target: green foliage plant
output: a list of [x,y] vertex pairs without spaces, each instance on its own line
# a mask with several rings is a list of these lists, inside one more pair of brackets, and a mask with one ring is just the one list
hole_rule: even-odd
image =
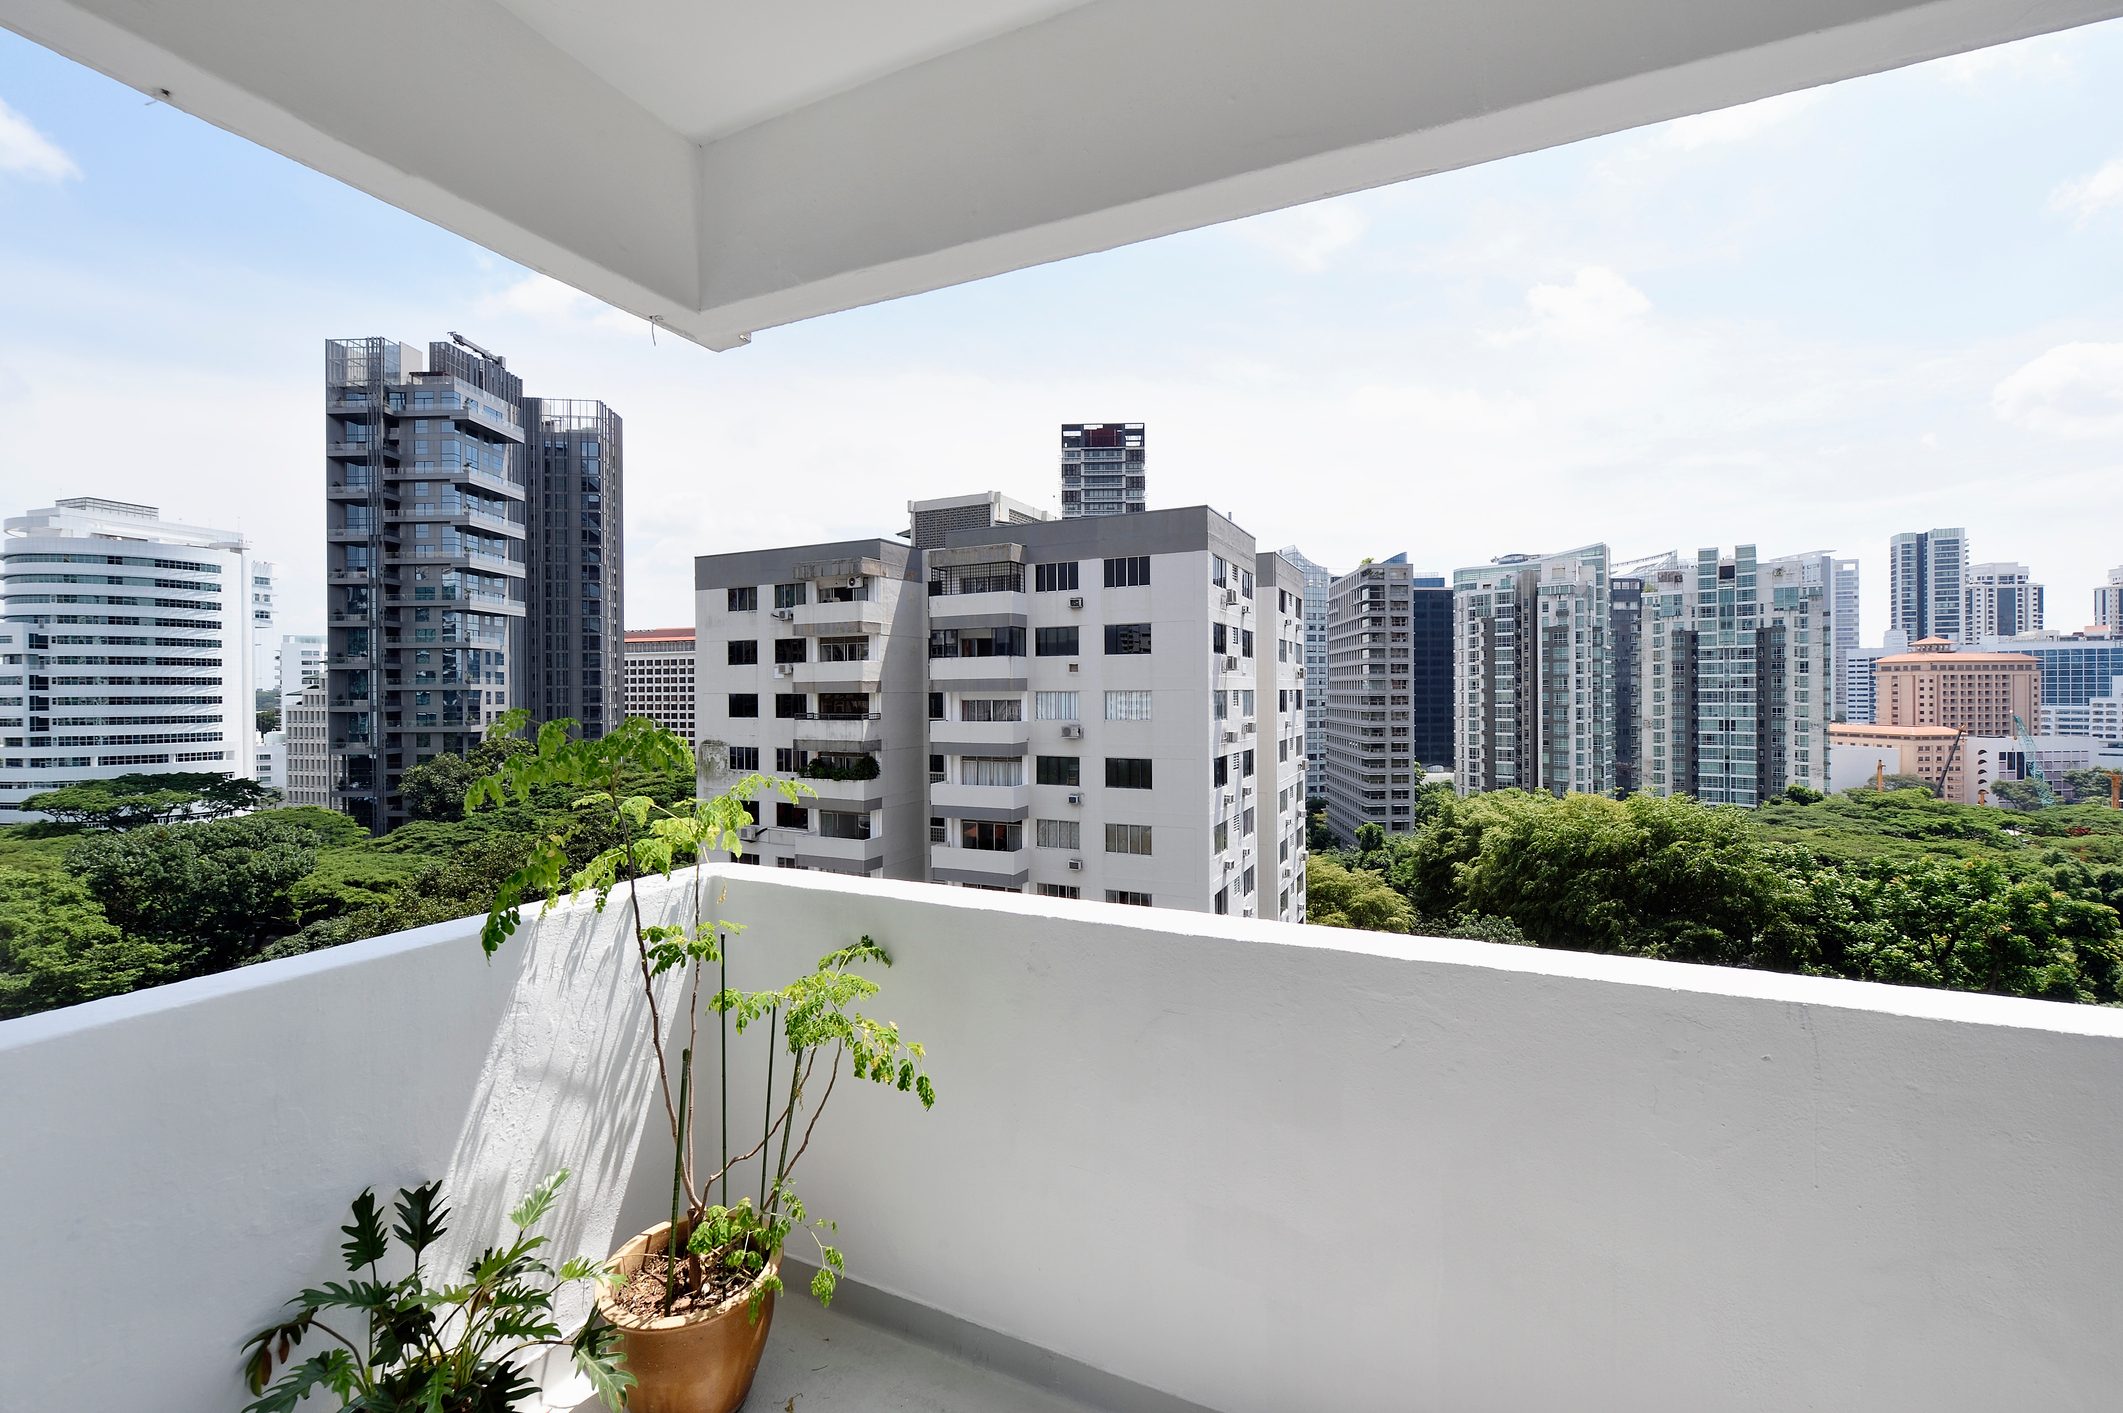
[[[748,1281],[748,1313],[755,1321],[768,1294],[782,1289],[775,1261],[789,1235],[802,1225],[819,1245],[820,1266],[810,1288],[821,1303],[829,1302],[845,1266],[830,1222],[809,1218],[791,1180],[844,1065],[855,1078],[913,1093],[926,1110],[935,1100],[922,1046],[856,1009],[879,990],[857,967],[891,964],[885,950],[868,938],[822,957],[810,972],[777,989],[746,992],[728,986],[728,945],[743,928],[712,914],[705,863],[718,852],[740,858],[752,800],[769,791],[796,802],[812,792],[800,783],[751,774],[718,796],[661,801],[639,789],[641,782],[694,771],[694,755],[682,739],[645,718],[630,718],[600,739],[572,737],[568,721],[540,728],[534,749],[508,759],[467,791],[465,812],[523,801],[562,785],[575,792],[576,811],[598,818],[612,842],[587,861],[573,867],[557,833],[534,842],[525,861],[497,889],[481,938],[489,957],[518,929],[523,905],[542,898],[545,909],[588,893],[601,914],[619,896],[645,1002],[658,1086],[673,1146],[672,1201],[662,1310],[670,1314],[680,1295],[714,1289],[725,1272]],[[768,1059],[759,1141],[744,1152],[732,1153],[729,1045],[765,1023]],[[695,1066],[704,1012],[716,1018],[715,1066],[721,1118],[716,1167],[702,1178],[695,1165]],[[691,870],[690,910],[683,924],[649,923],[641,909],[640,881],[671,876],[681,866]],[[731,1200],[731,1170],[755,1157],[761,1166],[757,1191]],[[682,973],[683,1015],[671,1015],[657,981],[672,970]],[[492,728],[501,734],[521,730],[524,714],[511,713]]]
[[[552,1313],[556,1295],[571,1284],[609,1285],[614,1278],[604,1263],[574,1258],[555,1269],[541,1253],[548,1239],[531,1231],[551,1207],[568,1174],[562,1169],[534,1188],[509,1215],[515,1232],[506,1244],[484,1250],[455,1284],[432,1285],[429,1252],[445,1233],[447,1216],[438,1182],[399,1191],[389,1230],[371,1189],[354,1199],[342,1251],[349,1279],[305,1289],[288,1302],[291,1312],[246,1340],[242,1374],[254,1400],[243,1413],[293,1413],[317,1392],[338,1398],[340,1409],[367,1413],[505,1413],[539,1392],[525,1372],[523,1356],[542,1347],[564,1347],[608,1408],[619,1409],[633,1380],[619,1364],[614,1330],[592,1318],[572,1337],[564,1336]],[[299,1362],[293,1358],[299,1344],[314,1335],[327,1346]],[[402,1250],[406,1273],[387,1278],[394,1237]]]
[[250,780],[209,771],[150,774],[132,774],[67,786],[26,797],[20,808],[50,816],[53,820],[107,830],[123,830],[194,819],[211,820],[262,808],[277,801],[279,793]]

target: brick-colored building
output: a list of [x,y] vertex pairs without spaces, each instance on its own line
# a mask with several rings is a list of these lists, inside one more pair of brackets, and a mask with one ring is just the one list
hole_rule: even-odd
[[1910,652],[1880,657],[1875,662],[1875,722],[1882,727],[1951,727],[1977,736],[2008,737],[2020,732],[2015,718],[2030,731],[2040,729],[2041,675],[2038,660],[2026,654],[1956,651],[1952,642],[1934,637],[1917,641]]

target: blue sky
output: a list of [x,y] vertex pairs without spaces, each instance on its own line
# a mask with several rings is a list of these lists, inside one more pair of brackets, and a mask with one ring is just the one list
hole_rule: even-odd
[[537,393],[604,398],[627,418],[628,619],[638,626],[690,622],[693,554],[899,530],[908,498],[992,487],[1051,504],[1056,423],[1117,418],[1150,424],[1152,504],[1216,504],[1271,547],[1292,542],[1332,566],[1403,550],[1436,569],[1605,539],[1620,557],[1753,541],[1767,554],[1826,548],[1864,560],[1867,638],[1884,628],[1885,540],[1895,530],[1968,525],[1977,559],[2027,561],[2049,588],[2052,624],[2085,621],[2092,587],[2123,554],[2123,23],[2112,23],[1596,140],[762,333],[750,348],[717,355],[671,338],[468,243],[11,36],[0,42],[0,510],[82,493],[152,501],[194,523],[239,524],[281,568],[288,631],[322,624],[321,347],[325,337],[382,334],[421,344],[453,328],[505,353]]

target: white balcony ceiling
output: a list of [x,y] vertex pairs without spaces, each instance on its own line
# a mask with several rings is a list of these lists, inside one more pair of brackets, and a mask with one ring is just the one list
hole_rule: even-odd
[[0,20],[34,40],[710,347],[733,347],[754,330],[1198,226],[2117,15],[2123,0],[1064,0],[634,0],[596,5],[585,0],[0,0]]

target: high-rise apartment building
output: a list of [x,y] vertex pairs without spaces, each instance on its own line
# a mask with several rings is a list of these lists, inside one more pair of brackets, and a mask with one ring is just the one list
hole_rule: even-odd
[[1831,609],[1833,617],[1834,655],[1833,663],[1834,681],[1833,709],[1837,719],[1849,719],[1850,693],[1844,678],[1845,665],[1862,644],[1860,583],[1860,559],[1838,559],[1831,560]]
[[819,795],[800,804],[766,801],[749,845],[762,863],[1296,920],[1303,910],[1301,573],[1277,560],[1269,589],[1252,539],[1221,515],[1201,508],[964,528],[924,551],[884,539],[704,557],[696,565],[701,734],[728,747],[723,769],[704,771],[704,789],[748,770],[804,779]]
[[1146,434],[1142,423],[1105,423],[1101,424],[1066,424],[1062,427],[1060,456],[1062,516],[1066,519],[1140,513],[1146,511]]
[[255,719],[250,554],[240,533],[165,521],[156,507],[92,498],[74,498],[6,520],[0,544],[0,619],[12,640],[0,682],[0,819],[29,794],[134,773],[215,772],[248,778],[254,770]]
[[2123,629],[2123,566],[2109,571],[2106,584],[2096,587],[2093,622],[2095,626],[2116,630]]
[[700,737],[696,734],[696,629],[686,628],[631,630],[624,635],[625,716],[647,718],[696,746]]
[[2007,637],[2044,628],[2044,587],[2031,581],[2031,570],[2023,564],[1997,562],[1973,565],[1969,570],[1964,598],[1963,631],[1961,641],[1972,644],[1986,638]]
[[274,565],[269,561],[254,560],[251,567],[250,606],[254,692],[278,691],[274,628],[276,622]]
[[1314,705],[1324,707],[1326,764],[1320,774],[1329,827],[1351,843],[1360,824],[1376,823],[1393,833],[1411,829],[1414,792],[1428,769],[1449,770],[1452,760],[1452,594],[1440,575],[1416,572],[1402,554],[1364,565],[1332,581],[1329,589],[1327,662],[1324,700],[1315,686]]
[[1552,555],[1514,555],[1454,573],[1455,691],[1455,786],[1463,793],[1510,788],[1607,793],[1615,787],[1615,703],[1609,551],[1603,543]]
[[1881,657],[1876,664],[1876,725],[1894,727],[1951,727],[1981,737],[2011,737],[2019,734],[2022,722],[2032,732],[2041,718],[2042,672],[2040,663],[2031,654],[1955,650],[1953,643],[1933,637],[1914,644],[1910,653]]
[[1912,642],[1935,636],[1956,642],[1963,641],[1969,555],[1965,529],[1939,528],[1928,531],[1895,534],[1890,541],[1889,586],[1889,629],[1907,632]]
[[1304,678],[1313,693],[1314,708],[1306,714],[1306,789],[1309,797],[1323,796],[1327,753],[1325,696],[1329,676],[1327,638],[1330,591],[1335,575],[1328,569],[1308,559],[1293,546],[1287,546],[1279,554],[1299,568],[1303,576],[1304,614]]
[[623,649],[623,509],[624,463],[622,418],[596,400],[525,398],[523,405],[529,475],[526,486],[527,630],[531,670],[525,673],[526,701],[535,722],[573,719],[584,737],[596,738],[616,726],[624,714]]
[[1708,803],[1754,806],[1794,784],[1823,789],[1829,778],[1828,728],[1833,719],[1834,585],[1831,556],[1816,554],[1761,561],[1753,545],[1740,545],[1730,554],[1702,548],[1690,562],[1676,555],[1645,573],[1636,660],[1637,742],[1641,788],[1659,795],[1684,794]]
[[283,699],[286,782],[283,793],[287,804],[329,807],[334,804],[329,735],[331,714],[328,689],[321,681]]
[[1640,732],[1639,651],[1646,578],[1635,566],[1629,566],[1610,576],[1610,615],[1614,662],[1615,698],[1615,775],[1617,792],[1627,794],[1642,788],[1638,748]]
[[500,357],[456,334],[421,351],[386,339],[329,340],[326,345],[327,671],[333,804],[377,832],[405,821],[398,785],[406,770],[439,754],[473,750],[493,721],[511,708],[528,707],[536,722],[572,715],[590,735],[607,728],[620,706],[616,653],[621,638],[620,422],[598,403],[525,399],[521,380]]
[[288,703],[310,686],[322,683],[325,677],[326,639],[323,634],[281,635],[276,652],[278,689],[284,712]]

